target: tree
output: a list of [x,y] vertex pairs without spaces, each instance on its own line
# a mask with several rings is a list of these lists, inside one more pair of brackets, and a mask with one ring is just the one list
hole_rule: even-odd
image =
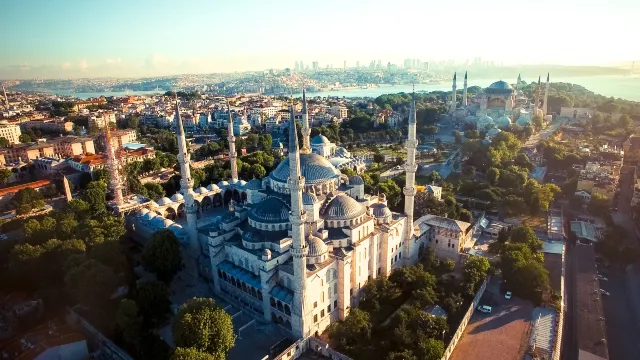
[[470,211],[466,209],[462,208],[461,208],[458,213],[457,215],[457,219],[461,221],[463,221],[471,223],[472,219],[472,215]]
[[142,319],[139,315],[139,310],[137,305],[132,299],[123,299],[120,304],[116,317],[116,323],[122,334],[124,340],[131,344],[136,344],[140,338],[140,334],[142,329]]
[[144,267],[155,274],[158,279],[166,283],[170,283],[175,275],[180,270],[182,263],[179,241],[173,232],[167,229],[157,231],[153,234],[150,240],[143,249],[142,258],[142,262]]
[[146,193],[147,197],[155,201],[157,201],[163,197],[165,196],[165,192],[161,185],[156,183],[148,182],[143,185],[146,190]]
[[217,360],[214,356],[199,351],[193,348],[185,348],[177,347],[175,351],[170,360]]
[[9,140],[4,137],[0,137],[0,147],[7,148],[11,146],[11,144]]
[[438,172],[434,171],[432,171],[427,177],[427,182],[430,183],[440,183],[441,180],[442,182],[442,178]]
[[336,342],[339,350],[349,354],[353,354],[359,348],[370,341],[371,337],[372,326],[369,313],[356,308],[353,308],[345,320],[332,323],[329,329],[329,338]]
[[510,235],[510,241],[514,243],[518,243],[523,244],[529,247],[532,251],[536,251],[542,249],[542,244],[535,233],[531,228],[527,226],[521,225],[511,230]]
[[233,325],[230,315],[223,310],[217,307],[212,299],[208,298],[193,298],[183,305],[180,308],[172,326],[175,342],[178,347],[193,348],[198,351],[210,354],[217,360],[226,360],[229,349],[234,345],[236,338],[234,334]]
[[111,269],[107,267],[95,260],[89,260],[75,268],[70,270],[65,277],[65,283],[69,291],[84,305],[98,310],[111,296],[116,289],[117,285],[117,278]]
[[0,184],[6,184],[7,181],[13,176],[13,172],[9,169],[5,168],[1,168],[3,169],[0,169]]
[[170,311],[171,302],[169,298],[169,290],[164,283],[157,281],[150,281],[139,285],[136,292],[136,302],[141,310],[140,313],[146,324],[150,327],[154,327],[163,323]]
[[[106,186],[104,190],[98,186],[92,187],[90,185],[97,182],[92,182],[89,186],[85,193],[85,200],[89,207],[89,211],[93,214],[98,214],[106,212]],[[99,180],[98,183],[102,183]]]
[[472,256],[467,259],[463,266],[463,278],[465,283],[473,287],[474,293],[478,284],[481,280],[485,279],[489,271],[490,265],[489,261],[484,257]]
[[492,186],[496,186],[498,184],[498,180],[500,176],[500,170],[494,167],[492,167],[487,170],[486,175],[486,179]]

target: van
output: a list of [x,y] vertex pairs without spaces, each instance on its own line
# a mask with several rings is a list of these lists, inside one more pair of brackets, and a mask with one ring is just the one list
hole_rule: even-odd
[[492,308],[489,306],[483,305],[479,305],[481,306],[478,306],[477,310],[484,313],[490,314],[492,312]]

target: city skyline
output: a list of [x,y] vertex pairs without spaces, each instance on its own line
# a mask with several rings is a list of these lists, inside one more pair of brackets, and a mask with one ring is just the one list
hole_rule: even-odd
[[0,78],[81,78],[102,76],[121,77],[159,76],[192,73],[216,73],[294,67],[294,62],[300,60],[309,65],[318,60],[320,69],[332,64],[334,68],[353,67],[358,60],[363,67],[374,59],[401,65],[406,58],[428,61],[454,60],[460,63],[478,57],[498,63],[514,64],[602,65],[640,59],[640,48],[625,45],[624,34],[640,33],[640,25],[632,18],[640,9],[640,4],[631,0],[614,0],[604,5],[592,0],[577,2],[572,0],[540,1],[532,8],[497,0],[490,5],[464,0],[450,5],[436,2],[398,1],[391,7],[386,2],[355,0],[346,3],[332,0],[320,4],[282,0],[267,3],[247,0],[231,4],[199,0],[177,3],[166,0],[131,2],[117,0],[104,7],[75,0],[65,0],[53,3],[39,0],[5,4],[6,17],[0,26],[3,36],[0,40],[4,55],[0,61]]

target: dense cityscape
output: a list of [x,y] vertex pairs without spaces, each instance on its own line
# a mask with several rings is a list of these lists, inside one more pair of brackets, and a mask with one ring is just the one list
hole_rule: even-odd
[[640,70],[640,50],[619,34],[638,34],[640,3],[624,0],[577,6],[565,0],[545,4],[403,1],[392,3],[351,0],[332,3],[190,0],[186,2],[113,0],[104,4],[73,0],[28,0],[3,4],[0,68],[0,359],[10,360],[637,360],[640,331]]

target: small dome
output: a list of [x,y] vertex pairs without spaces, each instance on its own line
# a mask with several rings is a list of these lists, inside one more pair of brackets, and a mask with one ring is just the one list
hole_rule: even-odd
[[149,211],[148,209],[144,208],[140,208],[136,213],[135,217],[141,217],[148,213]]
[[220,190],[219,189],[219,187],[215,184],[211,184],[207,186],[207,190],[212,191]]
[[268,249],[263,249],[262,254],[263,258],[264,257],[270,258],[272,255],[271,251]]
[[172,220],[168,219],[164,219],[164,227],[166,228],[170,227],[170,226],[175,224]]
[[316,135],[312,140],[311,144],[314,145],[319,145],[328,144],[331,142],[325,136],[321,135]]
[[154,212],[149,212],[145,214],[141,217],[141,218],[146,221],[149,221],[153,219],[153,218],[159,216]]
[[184,197],[183,195],[179,193],[175,193],[171,198],[172,201],[176,202],[180,201],[184,199]]
[[245,189],[250,190],[260,190],[262,187],[262,183],[260,180],[256,179],[251,179],[244,187]]
[[493,137],[497,135],[501,132],[501,130],[496,128],[492,128],[494,129],[490,129],[487,133],[487,136]]
[[182,226],[176,223],[171,222],[173,223],[168,226],[168,229],[176,231],[179,230],[181,231],[184,230]]
[[[300,166],[302,174],[305,178],[305,184],[314,184],[326,182],[340,177],[340,172],[328,160],[321,156],[313,153],[308,154],[300,154]],[[270,175],[271,179],[286,184],[289,178],[289,156],[282,161]]]
[[285,223],[289,222],[289,207],[281,200],[275,197],[269,197],[258,204],[253,208],[251,210],[248,218],[259,223]]
[[164,206],[173,203],[171,202],[173,201],[166,197],[162,197],[158,202],[159,207],[160,206]]
[[149,206],[152,208],[157,208],[158,206],[158,205],[155,201],[151,200],[149,203]]
[[245,186],[243,185],[247,184],[247,182],[243,180],[239,180],[239,182],[238,182],[240,186]]
[[319,238],[312,236],[311,235],[307,241],[308,249],[308,253],[307,257],[316,257],[324,255],[328,250],[328,246]]
[[392,214],[388,207],[384,204],[378,203],[374,204],[372,204],[371,207],[373,211],[373,216],[377,218],[384,218],[388,216],[391,216]]
[[312,205],[318,203],[318,198],[312,193],[304,192],[302,195],[303,205]]
[[327,206],[323,214],[323,218],[329,220],[346,220],[353,219],[364,214],[366,210],[363,206],[354,199],[343,193],[341,193],[332,199]]
[[477,117],[472,115],[470,115],[465,118],[465,120],[466,122],[471,123],[475,123],[477,121]]
[[208,190],[207,189],[203,187],[199,187],[199,188],[195,190],[195,193],[200,194],[204,194],[208,192]]
[[238,183],[238,179],[233,179],[233,178],[229,180],[229,184],[234,184]]
[[165,227],[164,222],[165,218],[161,216],[155,216],[150,222],[151,227],[152,227],[155,229],[161,229]]
[[217,184],[219,188],[222,188],[228,186],[229,184],[228,182],[223,180],[224,181],[221,181]]
[[364,185],[364,181],[363,180],[360,176],[356,175],[354,176],[352,176],[349,180],[349,184],[352,185]]
[[495,121],[496,126],[500,128],[507,128],[511,126],[512,124],[511,119],[505,116],[502,116]]

